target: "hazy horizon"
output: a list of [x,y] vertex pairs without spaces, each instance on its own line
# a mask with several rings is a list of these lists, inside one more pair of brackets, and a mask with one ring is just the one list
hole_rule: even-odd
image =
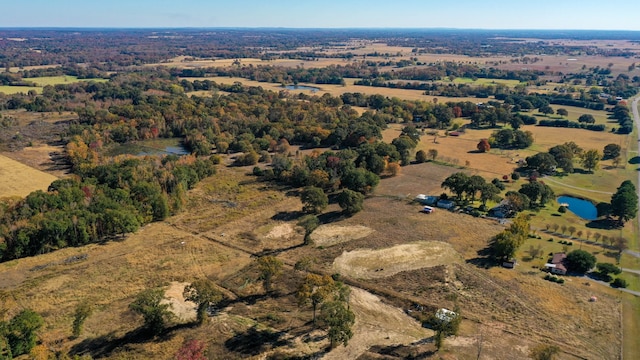
[[378,0],[347,0],[301,1],[285,0],[274,2],[254,0],[221,1],[187,0],[180,2],[165,0],[112,0],[108,2],[94,2],[82,0],[32,0],[5,4],[3,8],[6,14],[14,14],[2,20],[0,28],[120,28],[126,29],[205,28],[276,28],[299,29],[434,29],[487,30],[583,30],[640,31],[640,23],[636,20],[640,11],[640,2],[631,3],[621,0],[614,0],[606,2],[589,0],[566,0],[562,1],[540,0],[536,3],[499,0],[438,2],[421,0],[400,0],[393,2]]

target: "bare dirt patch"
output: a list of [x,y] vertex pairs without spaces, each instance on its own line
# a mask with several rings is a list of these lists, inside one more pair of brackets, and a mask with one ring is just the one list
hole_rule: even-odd
[[448,243],[434,241],[398,245],[390,248],[373,250],[367,249],[345,252],[334,260],[333,268],[340,273],[354,278],[367,279],[379,278],[391,276],[400,272],[454,263],[462,261],[462,257]]
[[169,287],[165,290],[165,298],[162,303],[168,303],[171,307],[170,309],[176,317],[182,321],[192,321],[196,319],[196,308],[194,304],[185,300],[183,294],[185,287],[190,283],[182,282],[174,282],[176,281],[170,283]]
[[270,239],[274,239],[289,238],[295,235],[295,229],[291,224],[285,223],[286,224],[277,225],[272,228],[265,236],[265,238]]
[[432,336],[432,331],[422,327],[418,321],[404,313],[401,309],[385,304],[376,296],[362,289],[352,288],[350,298],[350,305],[356,316],[356,321],[353,328],[354,336],[346,347],[339,347],[326,354],[323,359],[354,359],[365,352],[373,345],[383,345],[410,344]]
[[330,246],[352,240],[363,238],[371,234],[374,230],[368,227],[357,225],[351,226],[322,225],[315,230],[311,235],[312,240],[316,246]]

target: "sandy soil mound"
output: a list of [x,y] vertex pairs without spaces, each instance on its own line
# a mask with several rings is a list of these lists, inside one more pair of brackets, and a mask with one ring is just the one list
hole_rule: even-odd
[[441,265],[446,265],[455,262],[461,262],[462,258],[448,243],[432,241],[398,245],[394,247],[374,250],[366,249],[345,252],[334,261],[333,267],[335,271],[341,274],[356,278],[368,279],[388,277],[400,272]]
[[364,226],[347,226],[321,225],[311,234],[311,238],[315,246],[330,246],[344,242],[365,237],[372,233],[374,230]]
[[196,307],[194,303],[185,301],[183,294],[184,288],[190,283],[182,282],[171,282],[168,289],[165,292],[165,298],[162,302],[171,304],[171,310],[180,320],[187,321],[192,321],[196,319]]
[[289,238],[295,234],[295,232],[294,227],[290,224],[287,223],[279,225],[273,227],[264,237],[268,239]]
[[382,303],[378,297],[362,289],[351,288],[350,305],[356,316],[356,321],[353,328],[354,335],[346,347],[340,346],[334,349],[323,357],[323,359],[355,359],[374,345],[390,345],[401,344],[406,345],[433,336],[433,331],[421,327],[419,322],[405,314],[401,309]]

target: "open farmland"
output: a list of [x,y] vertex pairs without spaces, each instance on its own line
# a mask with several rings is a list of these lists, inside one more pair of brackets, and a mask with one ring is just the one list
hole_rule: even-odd
[[[614,128],[632,129],[624,108],[612,105],[620,95],[630,105],[640,85],[640,32],[595,32],[593,36],[615,36],[618,40],[585,40],[591,32],[563,32],[569,39],[552,39],[554,32],[517,31],[512,39],[507,32],[474,30],[216,29],[0,30],[0,68],[0,84],[35,83],[28,93],[0,94],[0,199],[0,305],[0,359],[17,329],[12,319],[24,310],[33,310],[33,322],[42,318],[34,348],[16,358],[175,359],[198,347],[208,359],[385,359],[530,359],[539,347],[557,348],[556,360],[639,359],[640,289],[637,218],[620,225],[606,217],[587,221],[561,206],[555,196],[567,195],[591,201],[603,211],[622,180],[637,180],[638,152],[637,129],[630,135],[615,134]],[[575,172],[538,176],[521,161],[571,140],[583,149],[601,152],[608,143],[621,146],[621,158],[603,160],[591,172],[574,156]],[[553,253],[578,249],[624,269],[614,277],[628,282],[625,290],[595,279],[595,272],[548,281],[544,267]],[[568,121],[589,113],[606,131],[519,125],[517,111],[522,121],[562,119],[559,115],[539,113],[548,102],[570,103],[578,106],[551,105],[553,110],[566,109]],[[531,145],[524,149],[478,149],[478,142],[512,126],[531,133],[533,139],[498,139],[505,146]],[[460,328],[440,340],[435,312],[443,308],[460,313]],[[461,192],[452,210],[425,208],[414,200],[419,193],[449,199]],[[517,220],[489,218],[497,205],[517,208],[529,199],[533,203]],[[162,311],[162,305],[145,303],[155,289],[160,304],[170,305],[165,324],[153,324],[143,310]],[[52,178],[37,187],[45,190],[53,179],[62,179],[51,192],[35,194],[23,201],[31,182],[44,174]],[[355,85],[360,80],[365,84],[405,83],[408,89]],[[534,204],[537,190],[549,195],[546,206]],[[209,297],[199,304],[189,300],[188,290]],[[510,259],[518,260],[513,270],[500,266]],[[427,151],[426,160],[415,161],[417,150]],[[175,146],[179,153],[155,155]],[[628,251],[621,250],[620,238],[628,240]],[[499,249],[494,240],[512,241]],[[58,68],[38,64],[65,64]]]
[[[433,346],[419,340],[432,336],[429,330],[423,329],[402,311],[414,301],[428,306],[453,306],[452,299],[457,298],[465,318],[459,337],[445,340],[445,347],[463,354],[474,350],[479,328],[491,328],[495,336],[484,338],[487,357],[525,359],[529,348],[551,339],[562,346],[562,359],[574,359],[596,354],[603,359],[614,358],[619,351],[620,309],[611,295],[596,288],[586,288],[579,282],[559,286],[541,279],[540,273],[523,273],[500,269],[483,269],[457,259],[473,260],[489,238],[502,227],[491,221],[439,210],[430,215],[419,213],[419,206],[384,194],[411,178],[436,178],[444,166],[425,164],[407,167],[402,176],[384,180],[379,192],[366,201],[366,211],[332,225],[346,227],[369,223],[374,231],[362,238],[349,240],[324,248],[294,246],[302,241],[302,234],[295,230],[295,220],[273,220],[301,208],[296,199],[271,189],[273,196],[283,196],[276,207],[261,202],[260,183],[255,183],[239,169],[222,170],[220,174],[204,181],[190,196],[192,201],[187,212],[164,223],[151,224],[123,241],[62,250],[55,253],[1,264],[2,286],[10,296],[7,301],[41,309],[48,329],[44,344],[51,348],[115,359],[122,355],[114,345],[126,345],[129,358],[170,358],[178,345],[187,337],[201,338],[206,333],[208,346],[219,355],[233,357],[250,354],[257,350],[275,353],[286,350],[274,342],[252,343],[250,329],[277,331],[293,326],[301,330],[280,338],[289,354],[322,354],[322,340],[300,342],[305,332],[311,330],[305,323],[311,316],[309,308],[298,308],[292,296],[300,277],[289,266],[275,285],[278,290],[274,298],[260,298],[250,306],[243,299],[261,291],[250,253],[260,249],[278,249],[278,257],[287,265],[309,256],[316,259],[312,271],[330,271],[344,254],[368,251],[369,255],[359,258],[362,265],[386,267],[375,255],[386,257],[384,249],[403,248],[424,241],[437,240],[420,246],[438,246],[449,255],[434,262],[424,262],[389,272],[378,271],[373,281],[345,270],[344,280],[353,287],[351,304],[357,317],[354,337],[347,346],[330,353],[328,358],[354,358],[375,353],[385,346],[400,346],[411,352],[431,350]],[[145,341],[129,342],[137,318],[126,308],[136,292],[148,286],[161,285],[179,292],[181,284],[203,276],[217,281],[232,302],[206,325],[179,332],[172,330],[169,340],[152,346]],[[83,299],[96,304],[80,339],[70,340],[67,335],[75,305]],[[395,251],[395,264],[416,257],[416,252]],[[177,295],[171,295],[175,313],[190,309]],[[416,181],[406,190],[415,193],[423,191],[430,184]],[[517,338],[520,345],[514,350],[505,339]],[[566,304],[559,317],[552,307],[562,303]],[[227,189],[213,197],[206,194],[214,188]],[[220,210],[227,208],[223,224],[218,221]],[[598,304],[585,301],[593,294],[598,294]],[[272,320],[275,312],[282,318],[278,321]],[[546,318],[556,319],[551,325]]]
[[8,95],[20,93],[26,94],[30,91],[34,91],[38,94],[41,94],[43,89],[45,86],[63,84],[69,84],[77,82],[93,81],[100,82],[105,82],[109,80],[105,79],[80,79],[75,76],[52,76],[48,77],[26,78],[23,80],[32,82],[37,86],[8,86],[6,85],[0,86],[0,92]]
[[36,190],[46,190],[49,186],[57,177],[47,173],[40,171],[4,156],[0,155],[0,198],[16,196],[23,197]]

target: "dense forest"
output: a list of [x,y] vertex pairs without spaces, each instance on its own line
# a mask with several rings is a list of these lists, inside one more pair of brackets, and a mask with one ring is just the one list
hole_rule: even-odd
[[[204,58],[243,58],[250,57],[268,59],[284,58],[311,59],[328,56],[324,49],[334,46],[347,44],[354,38],[373,41],[384,39],[389,45],[413,48],[414,53],[462,54],[472,56],[506,55],[519,57],[535,54],[562,54],[616,56],[635,56],[634,52],[617,49],[610,49],[593,46],[560,46],[545,39],[557,39],[558,33],[541,31],[455,30],[348,29],[182,29],[126,29],[90,29],[82,31],[75,29],[60,29],[20,30],[2,29],[0,33],[0,67],[47,65],[55,64],[66,65],[86,63],[105,69],[114,69],[125,66],[159,62],[177,56],[184,56]],[[599,38],[637,40],[637,33],[631,32],[599,31],[566,31],[563,35],[568,39]],[[514,37],[538,37],[541,41],[513,41]],[[345,59],[356,56],[348,52],[334,55]],[[300,47],[311,47],[311,51],[296,51]]]

